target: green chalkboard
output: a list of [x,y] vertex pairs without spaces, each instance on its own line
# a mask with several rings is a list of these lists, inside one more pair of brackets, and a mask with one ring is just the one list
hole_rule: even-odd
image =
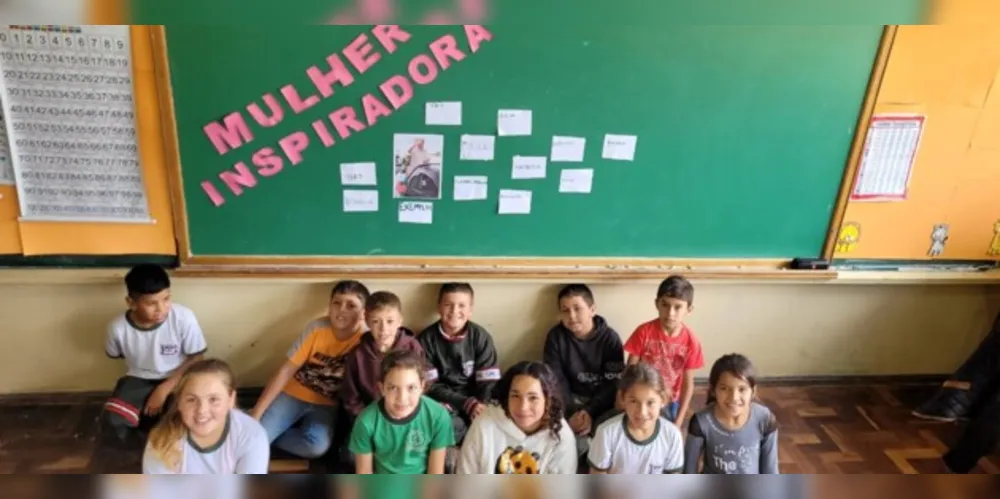
[[[770,258],[813,257],[820,255],[882,32],[882,26],[598,26],[566,22],[534,28],[512,25],[489,26],[491,37],[473,53],[463,26],[404,26],[411,37],[390,55],[370,32],[371,26],[219,26],[169,25],[166,30],[191,249],[194,256],[366,256],[404,256]],[[394,134],[439,134],[443,136],[441,199],[433,201],[433,224],[400,224],[393,192]],[[374,123],[326,147],[310,124],[321,120],[332,133],[330,114],[347,106],[364,120],[363,96],[370,93],[386,101],[379,87],[395,75],[407,75],[412,60],[433,60],[431,44],[451,34],[464,55],[426,84],[413,83],[413,98]],[[314,66],[329,69],[326,57],[339,51],[366,32],[381,59],[347,85],[297,115],[284,105],[285,117],[273,127],[260,126],[246,109],[269,92],[284,104],[279,88],[292,83],[304,99],[317,92],[305,69]],[[461,161],[459,155],[461,134],[496,134],[498,109],[526,109],[534,112],[531,136],[495,138],[495,161]],[[344,213],[340,163],[376,162],[379,212]],[[554,135],[586,138],[583,163],[548,163],[545,179],[512,180],[512,156],[548,156]],[[254,172],[253,155],[298,131],[309,138],[300,162],[268,177]],[[254,139],[220,156],[202,128],[240,110]],[[639,141],[632,163],[601,159],[604,134],[636,135]],[[462,101],[462,127],[425,125],[426,102]],[[486,201],[454,201],[455,175],[488,176],[489,187]],[[558,193],[562,168],[593,168],[593,187],[590,195]],[[532,191],[531,215],[498,215],[498,190],[519,189]],[[257,183],[235,197],[219,178],[241,161]],[[225,201],[217,207],[203,189],[202,182],[210,182]]]

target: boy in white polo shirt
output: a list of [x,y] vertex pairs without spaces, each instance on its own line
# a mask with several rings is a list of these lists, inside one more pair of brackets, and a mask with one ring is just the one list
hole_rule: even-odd
[[207,346],[203,332],[193,312],[189,309],[171,302],[169,277],[164,269],[156,265],[142,264],[131,269],[124,278],[128,293],[126,298],[127,310],[112,321],[107,332],[105,351],[109,358],[124,359],[127,366],[127,374],[118,380],[111,398],[106,402],[100,418],[101,434],[100,446],[142,451],[146,434],[166,407],[168,396],[189,366],[202,358]]

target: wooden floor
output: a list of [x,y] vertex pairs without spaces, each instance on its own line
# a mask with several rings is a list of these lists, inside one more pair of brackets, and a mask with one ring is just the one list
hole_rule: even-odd
[[[961,429],[960,424],[944,424],[919,420],[910,416],[909,411],[933,391],[934,385],[855,385],[766,386],[759,391],[762,401],[776,412],[781,425],[780,442],[780,465],[783,473],[834,474],[876,473],[881,474],[947,473],[939,458]],[[10,399],[0,404],[0,473],[83,473],[106,471],[90,469],[89,462],[95,440],[96,421],[101,410],[100,401],[93,398],[55,399],[43,397],[26,400]],[[272,472],[307,472],[310,464],[295,460],[274,459]],[[998,474],[1000,470],[1000,452],[982,460],[974,473]],[[699,393],[695,400],[696,407],[703,403],[704,393]],[[323,471],[314,464],[312,471]]]

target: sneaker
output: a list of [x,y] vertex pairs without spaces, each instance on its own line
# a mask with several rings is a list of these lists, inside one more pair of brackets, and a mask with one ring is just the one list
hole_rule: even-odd
[[911,414],[917,418],[941,422],[954,422],[961,418],[967,416],[970,404],[969,395],[968,391],[951,388],[942,388],[933,396],[914,410]]

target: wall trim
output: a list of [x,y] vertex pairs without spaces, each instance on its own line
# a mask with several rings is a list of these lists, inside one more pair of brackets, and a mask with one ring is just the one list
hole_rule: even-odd
[[[766,386],[778,386],[782,387],[797,386],[803,387],[816,386],[895,385],[938,385],[950,376],[943,374],[908,374],[906,375],[832,375],[763,377],[759,378],[759,383]],[[70,392],[63,391],[59,392],[38,392],[18,394],[0,394],[0,405],[49,405],[100,404],[111,395],[111,391],[86,391]],[[246,407],[252,406],[264,388],[256,386],[241,388],[239,392],[240,405]],[[697,377],[695,386],[702,389],[707,387],[708,377]]]

